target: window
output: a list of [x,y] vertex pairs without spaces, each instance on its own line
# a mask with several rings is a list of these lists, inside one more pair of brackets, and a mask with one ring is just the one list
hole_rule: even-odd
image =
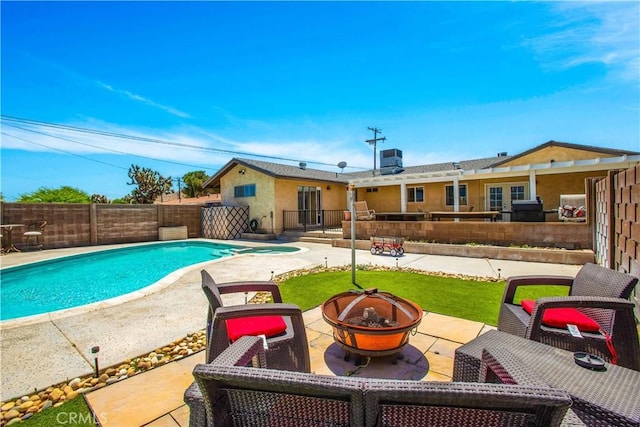
[[378,192],[378,188],[376,187],[370,187],[366,189],[366,192],[369,193]]
[[525,200],[525,186],[523,185],[512,185],[511,188],[511,199],[512,201],[517,200]]
[[[446,188],[446,198],[445,196],[447,206],[454,206],[454,185],[447,185]],[[467,185],[462,183],[459,187],[459,205],[467,205]]]
[[411,188],[407,188],[407,198],[408,202],[424,202],[424,187],[409,187]]
[[246,184],[248,185],[235,186],[234,189],[234,197],[238,198],[245,197],[255,197],[256,193],[256,185],[254,184]]

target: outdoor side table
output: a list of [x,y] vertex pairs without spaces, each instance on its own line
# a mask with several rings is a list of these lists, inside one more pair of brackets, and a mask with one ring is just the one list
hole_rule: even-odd
[[495,330],[484,334],[457,349],[455,355],[453,381],[478,381],[479,377],[481,354],[484,348],[502,347],[509,350],[551,387],[567,391],[574,401],[572,409],[588,426],[638,426],[640,422],[640,372],[606,363],[606,371],[594,371],[578,366],[574,361],[573,353],[537,342]]
[[24,227],[24,224],[1,224],[0,227],[7,232],[6,238],[7,246],[5,249],[5,253],[14,252],[20,252],[20,250],[16,248],[13,242],[13,238],[12,233],[14,228]]

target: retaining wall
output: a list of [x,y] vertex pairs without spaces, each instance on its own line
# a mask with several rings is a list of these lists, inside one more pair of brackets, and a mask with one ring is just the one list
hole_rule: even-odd
[[[507,246],[514,245],[521,246],[526,245],[530,246],[572,249],[592,249],[592,239],[591,228],[587,223],[535,222],[486,222],[462,221],[458,222],[448,221],[356,221],[356,240],[368,240],[374,236],[394,236],[418,242],[457,244],[476,243],[486,245]],[[351,221],[343,221],[342,226],[343,236],[346,240],[351,238]]]

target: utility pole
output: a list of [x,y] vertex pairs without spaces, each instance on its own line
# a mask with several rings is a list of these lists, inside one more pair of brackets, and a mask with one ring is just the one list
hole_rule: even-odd
[[386,137],[377,138],[377,134],[381,132],[381,129],[379,129],[375,127],[368,127],[368,130],[370,130],[375,133],[374,134],[374,138],[372,139],[366,140],[367,143],[374,146],[374,160],[373,173],[375,174],[376,167],[377,151],[376,153],[377,142],[380,141],[385,141]]

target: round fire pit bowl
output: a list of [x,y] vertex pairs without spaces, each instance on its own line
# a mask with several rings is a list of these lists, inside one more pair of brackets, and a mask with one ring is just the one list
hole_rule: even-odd
[[414,302],[372,288],[361,291],[351,291],[338,294],[328,299],[321,307],[324,320],[332,326],[334,339],[338,345],[347,351],[345,359],[347,361],[352,353],[360,356],[379,357],[393,355],[400,352],[408,344],[410,332],[417,327],[421,321],[423,313],[422,308]]

